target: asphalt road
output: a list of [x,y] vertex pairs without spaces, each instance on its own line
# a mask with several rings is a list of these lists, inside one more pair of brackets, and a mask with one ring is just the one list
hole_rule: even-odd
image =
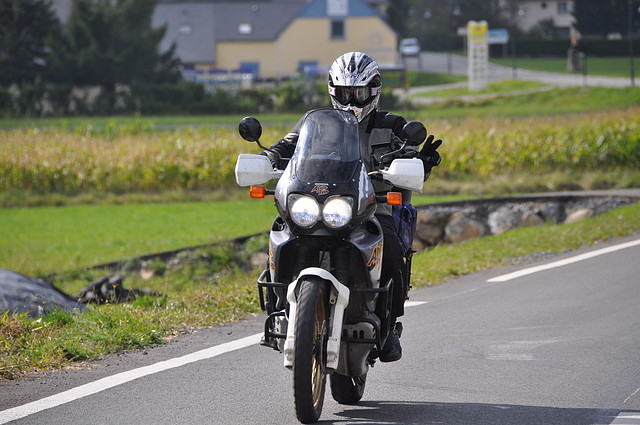
[[[365,396],[358,406],[343,406],[334,402],[328,392],[321,422],[348,424],[576,424],[640,424],[640,241],[637,236],[530,264],[480,272],[434,287],[412,291],[411,301],[417,304],[406,309],[402,361],[377,365],[370,371]],[[129,353],[92,364],[89,369],[60,371],[26,381],[0,383],[0,423],[31,424],[283,424],[296,423],[293,407],[290,372],[283,368],[280,354],[256,344],[262,324],[261,316],[231,325],[202,331],[143,353]],[[601,254],[575,262],[553,263],[587,253]],[[624,248],[611,252],[598,251],[611,246]],[[528,269],[534,266],[555,266],[547,269]],[[512,277],[507,273],[529,270]]]

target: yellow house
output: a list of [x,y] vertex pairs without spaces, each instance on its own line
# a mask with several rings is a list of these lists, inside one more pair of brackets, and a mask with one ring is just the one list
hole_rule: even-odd
[[239,70],[248,71],[260,78],[281,78],[291,76],[310,67],[324,68],[329,66],[335,58],[348,51],[362,51],[370,55],[382,65],[393,65],[397,63],[397,36],[376,11],[363,0],[275,0],[219,2],[182,2],[165,0],[158,3],[154,20],[157,25],[166,23],[168,27],[165,44],[175,41],[177,45],[177,53],[184,63],[196,69]]
[[234,37],[227,40],[220,40],[216,46],[218,60],[217,66],[221,68],[233,68],[252,63],[257,64],[261,77],[278,77],[289,76],[300,71],[306,66],[328,67],[335,58],[348,51],[364,51],[382,64],[395,64],[397,59],[397,35],[370,7],[360,0],[346,0],[341,2],[333,0],[315,0],[310,4],[273,40],[261,41]]

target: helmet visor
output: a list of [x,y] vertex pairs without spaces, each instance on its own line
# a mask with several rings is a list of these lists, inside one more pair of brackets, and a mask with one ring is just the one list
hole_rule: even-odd
[[339,102],[344,105],[351,104],[363,106],[370,102],[372,98],[379,93],[380,87],[358,86],[329,86],[329,93]]

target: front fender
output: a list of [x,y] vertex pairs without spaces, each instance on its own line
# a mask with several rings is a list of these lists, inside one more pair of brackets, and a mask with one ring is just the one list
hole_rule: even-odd
[[346,286],[339,282],[335,276],[326,270],[316,267],[310,267],[302,270],[296,279],[288,285],[287,300],[290,306],[289,313],[289,325],[287,329],[287,336],[284,345],[284,366],[288,368],[292,368],[295,355],[294,348],[295,337],[294,330],[297,311],[297,297],[299,285],[303,278],[310,276],[316,276],[330,283],[333,287],[331,292],[330,301],[330,313],[329,318],[331,326],[327,344],[327,368],[335,370],[338,366],[342,328],[344,313],[349,301],[350,291]]

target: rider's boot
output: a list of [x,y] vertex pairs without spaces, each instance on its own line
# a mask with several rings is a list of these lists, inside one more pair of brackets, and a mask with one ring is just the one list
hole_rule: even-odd
[[400,343],[400,338],[402,331],[402,323],[396,323],[390,331],[389,335],[381,352],[379,358],[381,362],[393,362],[399,360],[402,356],[402,349]]

